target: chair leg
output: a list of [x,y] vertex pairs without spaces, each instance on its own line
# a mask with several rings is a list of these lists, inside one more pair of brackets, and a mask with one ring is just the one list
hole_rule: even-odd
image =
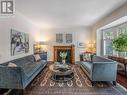
[[9,93],[5,95],[24,95],[24,91],[26,90],[23,89],[14,89]]
[[25,89],[21,89],[20,91],[19,89],[16,95],[24,95],[24,93]]
[[113,85],[117,86],[116,85],[116,81],[113,81]]
[[95,83],[94,81],[91,82],[92,84],[93,87]]
[[25,89],[21,90],[21,95],[24,95],[24,90]]

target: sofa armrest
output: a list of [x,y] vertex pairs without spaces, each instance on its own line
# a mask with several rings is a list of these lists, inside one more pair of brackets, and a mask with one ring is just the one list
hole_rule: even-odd
[[21,67],[13,67],[1,66],[0,69],[0,88],[9,88],[13,89],[11,88],[18,89],[22,89],[22,85],[23,87],[22,82],[23,73],[22,75],[23,72]]
[[115,62],[99,62],[97,63],[98,62],[94,63],[93,64],[91,76],[92,81],[116,81],[117,67],[117,63]]

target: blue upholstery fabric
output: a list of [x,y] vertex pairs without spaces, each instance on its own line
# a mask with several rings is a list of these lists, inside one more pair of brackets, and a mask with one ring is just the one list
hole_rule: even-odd
[[99,56],[94,55],[92,60],[95,64],[96,61],[97,63],[100,62],[102,63],[109,62],[107,63],[111,62],[115,62],[111,60],[110,59]]
[[87,71],[88,72],[90,73],[92,68],[92,63],[88,62],[81,62],[83,66]]
[[34,71],[35,72],[37,70],[39,70],[37,69],[43,65],[45,64],[41,63],[41,61],[38,62],[24,66],[23,68],[24,72],[28,77],[32,75]]
[[47,61],[42,60],[38,62],[34,62],[34,58],[33,55],[29,55],[31,56],[27,56],[22,58],[16,59],[12,61],[9,61],[14,63],[18,66],[16,67],[9,67],[7,66],[9,62],[8,62],[1,64],[0,65],[0,88],[13,89],[24,89],[37,75],[47,64]]
[[41,60],[47,60],[47,52],[43,52],[45,53],[41,53],[39,54],[41,58]]
[[10,62],[14,63],[19,66],[22,67],[28,64],[34,63],[35,62],[34,59],[33,55],[29,55],[31,56],[27,56],[22,58],[16,59]]
[[92,81],[116,81],[117,67],[117,62],[113,61],[109,59],[98,56],[94,56],[92,60],[92,64],[91,62],[81,62],[81,66],[83,70],[84,70],[91,80]]
[[21,76],[22,78],[21,73],[21,68],[19,67],[10,67],[4,66],[6,67],[0,67],[0,88],[9,88],[14,89],[16,86],[16,89],[22,88],[22,80]]

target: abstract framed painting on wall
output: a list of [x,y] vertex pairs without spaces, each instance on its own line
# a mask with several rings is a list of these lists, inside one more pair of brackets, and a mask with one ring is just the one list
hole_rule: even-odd
[[12,29],[11,30],[11,56],[13,56],[24,53],[28,53],[29,51],[29,35],[26,33],[20,32],[16,30]]

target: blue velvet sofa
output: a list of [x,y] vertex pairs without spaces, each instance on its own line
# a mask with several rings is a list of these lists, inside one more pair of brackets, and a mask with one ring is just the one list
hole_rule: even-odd
[[112,81],[115,86],[116,84],[116,80],[117,68],[117,64],[116,62],[106,58],[94,55],[94,56],[91,57],[91,60],[87,61],[81,61],[80,64],[81,62],[81,67],[83,70],[87,75],[91,81],[93,86],[95,82],[98,81]]
[[37,75],[47,64],[46,57],[41,56],[42,59],[40,61],[36,62],[33,56],[34,55],[30,55],[28,56],[14,60],[10,61],[11,62],[16,64],[18,66],[16,67],[10,67],[8,66],[9,62],[3,63],[4,64],[0,64],[0,88],[5,89],[25,89],[25,88]]

